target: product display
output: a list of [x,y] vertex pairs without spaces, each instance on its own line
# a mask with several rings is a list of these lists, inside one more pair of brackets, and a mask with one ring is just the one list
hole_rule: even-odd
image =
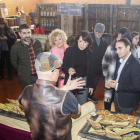
[[39,7],[39,13],[41,24],[42,25],[44,29],[49,30],[53,30],[57,28],[57,22],[58,24],[57,17],[57,6],[55,5],[51,5],[47,4],[49,5],[43,4],[45,5],[38,5]]
[[[91,113],[92,117],[90,118],[86,118],[87,120],[87,122],[79,132],[78,135],[84,137],[91,139],[98,139],[107,140],[105,139],[112,140],[117,140],[115,139],[122,140],[130,140],[134,139],[135,140],[139,140],[140,136],[140,124],[139,122],[140,118],[139,118],[135,116],[126,114],[111,112],[109,114],[105,114],[106,110],[101,110],[99,109],[95,112]],[[98,114],[104,114],[102,115],[96,115]]]
[[6,103],[4,104],[0,103],[0,109],[4,110],[8,112],[9,112],[9,111],[17,114],[21,114],[21,115],[25,116],[25,114],[23,110],[23,106],[19,104],[20,103],[16,100],[10,99],[6,99],[11,103]]

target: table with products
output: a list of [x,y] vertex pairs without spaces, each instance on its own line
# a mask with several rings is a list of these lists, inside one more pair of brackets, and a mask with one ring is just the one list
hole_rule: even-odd
[[[11,114],[14,114],[12,113],[7,113],[10,115],[4,114],[6,115],[2,115],[1,110],[0,108],[0,140],[13,140],[17,139],[22,140],[30,140],[31,138],[30,134],[31,135],[29,126],[24,116],[23,115],[21,119],[20,116],[22,115],[13,115],[10,117]],[[78,140],[80,138],[82,140],[87,140],[86,138],[82,138],[77,135],[80,130],[86,122],[86,117],[90,118],[88,117],[92,116],[89,114],[94,111],[95,111],[95,106],[93,102],[88,102],[82,106],[81,107],[81,114],[79,116],[75,115],[72,115],[72,140]]]

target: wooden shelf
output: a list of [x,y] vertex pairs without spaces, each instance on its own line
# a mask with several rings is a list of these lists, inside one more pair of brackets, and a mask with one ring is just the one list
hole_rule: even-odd
[[105,20],[110,21],[110,19],[106,19],[96,18],[88,18],[88,20]]
[[119,21],[132,22],[139,22],[139,20],[127,20],[121,19],[117,19],[115,20]]
[[51,29],[45,29],[45,26],[44,29],[46,31],[53,31],[55,29],[57,28]]
[[45,18],[57,18],[57,16],[40,16],[41,19],[42,17]]

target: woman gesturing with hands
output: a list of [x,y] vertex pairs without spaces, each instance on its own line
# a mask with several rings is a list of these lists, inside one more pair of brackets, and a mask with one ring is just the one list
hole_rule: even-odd
[[77,99],[80,105],[82,105],[87,102],[88,88],[90,92],[93,92],[93,78],[92,53],[91,49],[92,43],[92,38],[89,32],[87,31],[81,31],[76,37],[75,39],[74,46],[67,48],[64,54],[63,62],[62,67],[62,69],[65,73],[65,79],[64,83],[65,85],[68,79],[68,78],[70,74],[72,78],[71,78],[72,80],[76,79],[80,77],[82,77],[81,81],[82,80],[85,80],[86,82],[86,86],[82,86],[84,87],[82,89],[78,89],[71,91],[74,95],[77,93]]

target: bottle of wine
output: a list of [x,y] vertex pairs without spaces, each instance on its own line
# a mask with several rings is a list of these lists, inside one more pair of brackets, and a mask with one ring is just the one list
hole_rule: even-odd
[[43,16],[44,14],[44,12],[42,8],[41,11],[40,15]]
[[50,17],[52,17],[52,8],[50,8]]
[[56,12],[54,7],[53,9],[53,17],[57,16],[56,15]]
[[49,29],[49,22],[47,18],[47,29]]
[[47,8],[47,17],[49,17],[49,8]]
[[52,17],[52,29],[56,28],[55,27],[54,23],[54,19]]
[[44,25],[46,28],[46,19],[44,17]]
[[44,21],[42,17],[41,22],[42,26],[44,26]]
[[44,16],[46,16],[46,8],[44,8]]
[[50,18],[49,25],[50,29],[49,27],[50,31],[52,26],[51,20]]

